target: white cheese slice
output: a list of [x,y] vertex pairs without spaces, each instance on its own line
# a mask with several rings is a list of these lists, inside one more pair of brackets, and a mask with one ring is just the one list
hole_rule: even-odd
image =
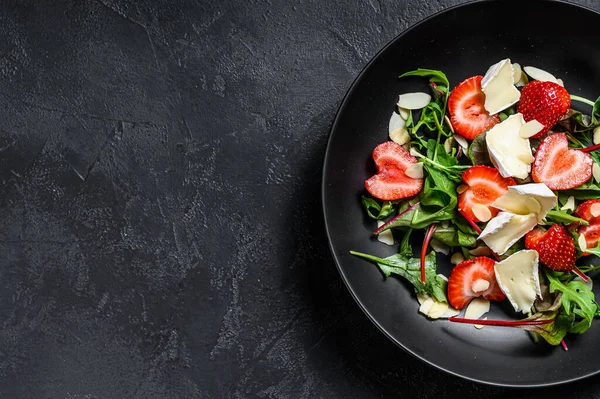
[[497,168],[503,177],[516,177],[522,179],[527,178],[531,169],[531,164],[534,160],[529,139],[522,138],[519,133],[520,129],[525,123],[522,114],[517,113],[491,128],[486,135],[486,142],[491,161]]
[[541,296],[541,291],[538,272],[539,256],[536,250],[523,250],[513,254],[504,260],[495,264],[495,271],[496,279],[501,289],[505,294],[516,311],[520,311],[524,313],[529,312],[537,296]]
[[482,240],[495,252],[499,255],[503,254],[516,242],[537,225],[537,216],[534,212],[527,215],[518,215],[508,212],[500,212],[497,216],[489,221],[487,225],[478,238]]
[[400,95],[398,101],[397,106],[408,110],[416,110],[421,109],[428,105],[431,100],[431,96],[429,94],[420,92],[414,93],[408,93]]
[[520,98],[520,91],[514,85],[514,71],[513,66],[509,59],[504,59],[489,68],[481,82],[482,90],[485,96],[484,108],[491,114],[495,114],[517,103]]
[[527,215],[531,213],[536,213],[538,223],[542,223],[548,212],[556,205],[557,199],[556,195],[543,183],[530,183],[516,186],[509,186],[508,191],[494,202],[492,206],[503,211],[519,215]]
[[[387,245],[394,245],[394,239],[393,234],[391,229],[389,229],[384,231],[377,235],[377,240]],[[378,228],[382,226],[384,222],[378,219],[377,224]]]
[[388,126],[388,133],[392,133],[394,130],[405,127],[406,123],[406,122],[398,113],[394,112],[393,112],[390,118]]

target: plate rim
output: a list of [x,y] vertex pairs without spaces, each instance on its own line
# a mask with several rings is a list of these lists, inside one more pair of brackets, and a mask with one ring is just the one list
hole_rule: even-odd
[[[498,382],[482,379],[459,373],[430,361],[409,348],[397,339],[386,329],[382,326],[368,310],[351,286],[347,277],[336,254],[330,230],[325,197],[327,181],[326,177],[334,133],[340,121],[342,112],[346,109],[350,98],[372,65],[395,43],[415,28],[445,14],[464,7],[469,7],[484,3],[499,3],[504,0],[476,0],[455,5],[436,12],[406,28],[385,44],[382,48],[377,51],[357,75],[346,92],[337,110],[330,128],[326,147],[321,176],[321,204],[329,250],[338,271],[344,284],[354,300],[365,315],[386,337],[406,352],[428,365],[436,369],[473,382],[492,386],[508,388],[538,388],[562,385],[589,378],[600,373],[600,367],[595,371],[572,378],[556,381],[537,383],[514,384]],[[600,12],[583,5],[572,3],[565,0],[536,0],[540,2],[555,3],[594,13],[600,18]]]

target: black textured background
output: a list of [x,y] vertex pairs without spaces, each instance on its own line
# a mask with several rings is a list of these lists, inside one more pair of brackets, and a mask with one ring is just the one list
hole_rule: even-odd
[[[600,377],[550,390],[516,391],[478,385],[451,377],[410,357],[385,338],[358,309],[340,280],[327,248],[320,202],[320,177],[328,132],[335,113],[353,79],[377,51],[400,32],[425,17],[462,1],[357,0],[317,1],[300,0],[150,1],[87,0],[83,1],[4,1],[0,6],[0,218],[0,398],[427,398],[432,397],[543,398],[558,394],[566,398],[600,398]],[[600,10],[598,1],[574,1]]]

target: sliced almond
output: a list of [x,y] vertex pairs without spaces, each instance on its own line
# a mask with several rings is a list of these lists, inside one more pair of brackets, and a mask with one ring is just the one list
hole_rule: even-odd
[[462,194],[463,193],[469,189],[469,186],[465,184],[462,184],[457,187],[457,192],[458,194]]
[[458,252],[455,252],[451,257],[450,262],[455,265],[459,264],[460,263],[465,260],[465,259],[462,253]]
[[544,125],[535,119],[532,120],[522,125],[519,131],[519,134],[521,138],[527,139],[539,133],[544,127]]
[[400,95],[397,103],[398,107],[404,108],[408,110],[416,110],[421,109],[428,105],[431,100],[431,96],[429,94],[420,92],[414,93],[408,93]]
[[406,121],[409,117],[410,115],[410,111],[405,108],[399,107],[398,105],[398,110],[400,117]]
[[536,80],[545,81],[547,81],[557,83],[557,78],[553,75],[541,69],[534,67],[528,66],[523,68],[524,71],[532,78]]
[[490,256],[491,254],[489,247],[485,246],[481,246],[474,249],[470,250],[469,251],[470,254],[476,256]]
[[410,155],[411,155],[418,158],[423,158],[424,156],[417,150],[413,147],[411,147],[409,151]]
[[594,163],[593,165],[592,172],[594,179],[596,182],[600,182],[600,167],[598,164]]
[[578,244],[581,251],[585,252],[587,249],[587,243],[584,235],[582,234],[580,234],[578,238]]
[[455,131],[451,122],[450,117],[449,119],[448,115],[445,115],[444,118],[445,121],[448,126],[453,134],[455,133]]
[[445,254],[443,255],[448,255],[449,253],[449,247],[436,239],[432,239],[430,242],[431,247],[432,247],[435,252]]
[[471,286],[472,291],[477,293],[485,291],[489,288],[490,284],[490,282],[484,279],[478,279],[473,282],[472,287]]
[[556,78],[556,83],[563,87],[564,87],[564,83],[562,79],[558,78],[557,80]]
[[447,220],[446,220],[441,223],[441,227],[444,228],[444,229],[449,227],[450,225],[449,221]]
[[569,196],[564,206],[561,207],[561,210],[569,210],[574,211],[575,209],[575,200],[573,196]]
[[466,309],[464,317],[468,319],[478,319],[490,310],[490,303],[487,299],[480,297],[473,299],[469,304]]
[[429,311],[434,304],[435,303],[433,299],[434,298],[427,298],[420,306],[418,310],[419,312],[424,314],[424,315],[428,316]]
[[446,139],[444,143],[444,148],[447,153],[451,153],[454,141],[456,141],[451,137],[450,137]]
[[417,298],[418,301],[421,306],[427,299],[430,299],[430,295],[425,292],[421,292],[423,293],[418,293],[416,294]]
[[590,212],[594,218],[600,216],[600,203],[594,203],[590,208]]
[[400,127],[390,132],[389,135],[390,139],[398,144],[403,145],[407,143],[410,139],[410,136],[407,129],[404,127]]
[[[394,245],[394,239],[393,234],[391,228],[380,233],[377,237],[378,241],[379,241],[387,245]],[[384,222],[378,219],[377,224],[378,228],[382,226]]]
[[[473,326],[477,329],[481,329],[484,328],[484,325],[478,324],[477,324]],[[485,317],[481,320],[486,320],[489,318]]]
[[596,144],[600,144],[600,125],[593,130],[593,142],[596,146]]
[[427,314],[429,318],[433,319],[437,319],[441,317],[445,314],[449,307],[448,303],[444,302],[442,302],[434,301],[434,303],[430,308]]
[[534,162],[535,161],[535,157],[533,155],[529,154],[519,154],[517,157],[518,160],[526,164],[530,164]]
[[463,151],[467,151],[468,149],[468,143],[466,139],[464,137],[457,134],[453,134],[453,137],[457,142],[463,149]]
[[403,119],[401,117],[398,113],[394,112],[393,112],[390,118],[388,126],[388,132],[390,133],[397,129],[405,127],[406,123],[407,122]]
[[522,69],[520,65],[521,64],[515,63],[512,64],[513,68],[513,83],[516,85],[521,79]]
[[419,162],[417,162],[406,169],[404,173],[407,176],[414,179],[422,179],[424,175],[423,170],[423,163]]
[[482,222],[486,222],[490,220],[492,218],[492,214],[488,207],[480,204],[475,204],[472,208],[473,213],[478,220]]

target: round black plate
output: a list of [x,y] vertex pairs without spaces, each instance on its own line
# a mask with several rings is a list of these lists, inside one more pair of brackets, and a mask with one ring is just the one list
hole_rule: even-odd
[[[364,180],[374,173],[370,153],[376,145],[387,139],[387,125],[398,95],[404,92],[427,90],[425,78],[397,79],[400,74],[420,67],[443,70],[447,75],[452,87],[468,76],[485,73],[488,67],[501,59],[508,57],[522,65],[532,65],[546,70],[563,79],[570,93],[594,99],[600,94],[600,43],[596,35],[583,33],[600,25],[600,15],[592,11],[566,3],[530,0],[521,2],[499,1],[476,2],[444,11],[411,28],[393,40],[373,59],[355,81],[344,100],[334,122],[325,159],[323,181],[323,205],[330,245],[341,275],[357,302],[371,319],[390,339],[409,352],[432,365],[461,377],[485,383],[508,386],[540,386],[563,383],[592,375],[600,371],[600,342],[597,338],[600,326],[596,325],[584,335],[566,338],[570,351],[544,344],[534,344],[528,334],[516,329],[489,327],[477,331],[473,326],[450,323],[445,320],[431,321],[418,314],[415,296],[409,286],[395,278],[385,280],[375,265],[349,255],[351,249],[387,257],[396,250],[372,239],[369,234],[375,227],[375,223],[365,217],[360,202],[360,194],[364,192]],[[489,317],[500,318],[515,317],[505,305],[493,309]],[[438,257],[441,271],[448,275],[449,265],[446,257]]]

